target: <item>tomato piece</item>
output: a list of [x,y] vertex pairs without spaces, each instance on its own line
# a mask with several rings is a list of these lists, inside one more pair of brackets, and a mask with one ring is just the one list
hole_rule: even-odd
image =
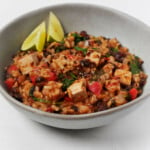
[[34,85],[36,82],[36,80],[38,76],[36,75],[31,75],[30,78],[31,81]]
[[53,109],[50,107],[48,107],[46,111],[47,112],[53,112]]
[[7,86],[10,90],[12,88],[15,82],[16,81],[12,78],[9,78],[5,80],[6,87]]
[[49,75],[50,76],[46,79],[49,81],[56,81],[57,79],[57,77],[55,73],[54,72],[50,72]]
[[94,82],[88,86],[89,90],[95,94],[95,95],[99,95],[101,92],[102,88],[102,84],[100,84],[100,83],[96,81]]
[[67,55],[67,57],[70,59],[74,59],[75,57],[76,56],[69,54],[71,55]]
[[73,100],[67,96],[64,98],[64,99],[69,102]]
[[7,73],[11,74],[12,71],[16,71],[18,69],[16,65],[10,65],[7,70]]
[[129,93],[132,100],[136,98],[137,98],[138,92],[139,91],[135,88],[131,88],[133,89],[130,89]]

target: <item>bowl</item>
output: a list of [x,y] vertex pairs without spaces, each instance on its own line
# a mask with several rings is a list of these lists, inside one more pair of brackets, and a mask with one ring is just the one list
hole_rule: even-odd
[[132,53],[134,53],[141,57],[145,61],[144,66],[145,71],[149,77],[150,75],[150,71],[149,67],[150,61],[147,56],[150,55],[149,49],[150,45],[149,38],[150,40],[150,29],[147,25],[128,15],[116,10],[109,8],[101,6],[97,6],[89,4],[82,4],[73,3],[69,4],[63,4],[45,7],[28,13],[18,18],[9,24],[1,30],[0,35],[0,51],[1,49],[0,58],[0,91],[7,101],[20,112],[32,119],[43,124],[60,128],[71,129],[83,129],[96,127],[105,125],[124,117],[126,115],[140,106],[146,99],[150,95],[149,88],[149,78],[147,79],[147,83],[144,88],[143,94],[135,100],[123,105],[103,111],[89,114],[73,115],[66,115],[50,113],[41,111],[25,105],[17,100],[10,96],[4,84],[4,68],[10,63],[12,55],[20,48],[21,44],[27,35],[42,21],[48,16],[49,11],[53,11],[60,19],[63,25],[66,32],[86,30],[89,34],[96,35],[96,36],[101,35],[112,38],[115,37],[124,45],[128,47]]

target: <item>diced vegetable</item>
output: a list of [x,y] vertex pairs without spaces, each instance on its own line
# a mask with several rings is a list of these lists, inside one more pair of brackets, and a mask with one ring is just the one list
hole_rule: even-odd
[[10,65],[7,70],[7,73],[11,74],[12,71],[16,71],[18,69],[16,65]]
[[133,89],[130,89],[129,93],[132,100],[136,98],[138,94],[138,90],[135,88],[131,88]]
[[69,97],[67,95],[64,99],[69,102],[73,100]]
[[49,74],[50,76],[46,79],[49,81],[56,81],[57,79],[57,77],[55,73],[54,72],[50,72]]
[[9,90],[10,89],[13,87],[13,86],[15,82],[13,78],[9,78],[5,80],[5,83]]
[[30,78],[31,81],[34,85],[36,82],[36,80],[38,76],[36,75],[31,75]]
[[89,90],[95,94],[95,95],[99,95],[101,93],[102,87],[102,85],[98,82],[96,81],[94,82],[88,86]]

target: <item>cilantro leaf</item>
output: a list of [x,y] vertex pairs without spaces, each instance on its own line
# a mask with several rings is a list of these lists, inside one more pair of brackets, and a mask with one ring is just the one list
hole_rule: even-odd
[[111,48],[111,51],[115,53],[119,52],[118,48]]
[[138,57],[134,57],[136,58],[133,60],[131,60],[130,65],[130,67],[132,74],[138,74],[140,71],[138,59]]
[[71,35],[74,36],[75,46],[78,42],[83,41],[87,40],[86,39],[85,37],[78,35],[80,34],[74,33]]
[[36,101],[46,103],[51,103],[51,101],[46,100],[39,98],[38,98],[33,95],[34,89],[35,91],[35,86],[32,86],[30,89],[29,94],[30,98],[31,96],[33,100]]
[[74,79],[69,79],[65,78],[62,82],[63,84],[62,88],[64,92],[74,81]]
[[75,46],[77,47],[73,47],[78,51],[82,51],[85,56],[87,52],[87,49],[86,48],[82,48]]

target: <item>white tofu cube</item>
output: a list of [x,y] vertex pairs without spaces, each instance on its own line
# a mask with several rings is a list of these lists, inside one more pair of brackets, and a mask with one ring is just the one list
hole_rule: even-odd
[[131,83],[132,73],[129,71],[121,69],[117,69],[114,74],[114,76],[120,78],[120,82],[125,85],[130,85]]
[[86,86],[86,80],[84,79],[79,79],[81,80],[76,80],[72,85],[68,87],[67,92],[68,92],[68,96],[72,99],[76,101],[82,101],[87,97]]
[[97,65],[98,65],[100,60],[101,54],[99,52],[93,51],[92,52],[88,52],[90,53],[86,55],[85,59],[87,59],[91,62],[96,64]]
[[107,80],[105,84],[105,86],[108,91],[113,93],[113,92],[121,90],[120,89],[120,85],[119,80],[113,79],[111,80]]
[[28,74],[31,70],[32,72],[33,66],[34,64],[38,62],[38,59],[36,55],[32,54],[28,55],[26,55],[21,58],[18,62],[18,66],[20,69],[23,75],[24,74]]

